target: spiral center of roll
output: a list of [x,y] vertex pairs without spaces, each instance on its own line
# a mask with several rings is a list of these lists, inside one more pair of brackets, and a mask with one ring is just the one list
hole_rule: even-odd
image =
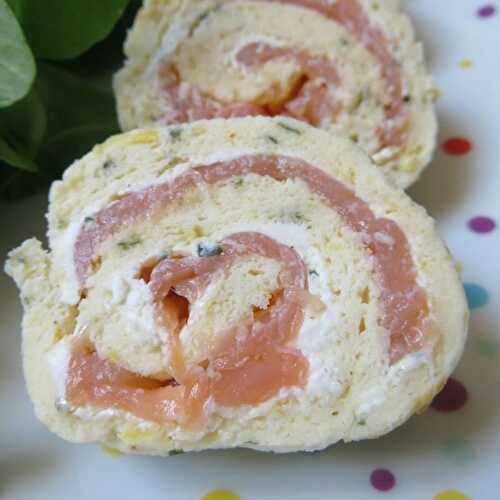
[[[75,343],[70,364],[70,377],[67,386],[68,401],[77,405],[89,400],[95,403],[127,409],[137,416],[158,422],[176,420],[190,426],[203,420],[204,408],[208,401],[228,407],[259,404],[275,396],[283,388],[295,386],[304,388],[308,378],[308,360],[297,350],[289,345],[299,333],[304,317],[304,307],[308,288],[307,269],[303,261],[294,250],[262,234],[248,232],[234,234],[224,240],[217,255],[162,260],[154,267],[145,270],[140,274],[148,283],[154,297],[156,322],[168,347],[170,379],[165,383],[138,376],[106,360],[100,359],[87,340],[78,339]],[[283,265],[278,280],[279,288],[274,291],[272,300],[267,309],[250,311],[237,325],[230,325],[208,358],[190,366],[186,362],[179,335],[189,315],[189,309],[199,298],[215,273],[231,266],[236,260],[256,255],[279,261]]]

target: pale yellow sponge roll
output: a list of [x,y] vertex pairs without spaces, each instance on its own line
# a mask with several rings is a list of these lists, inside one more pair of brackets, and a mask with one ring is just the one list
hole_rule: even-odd
[[[180,450],[241,447],[280,452],[321,449],[336,442],[374,438],[395,429],[416,412],[424,410],[457,365],[465,343],[468,315],[463,289],[447,249],[436,232],[434,221],[399,189],[392,186],[366,155],[349,141],[291,119],[257,117],[193,122],[179,126],[138,130],[112,137],[69,167],[62,180],[52,185],[48,215],[49,251],[33,238],[11,252],[6,268],[19,286],[23,305],[23,359],[27,385],[38,417],[54,432],[71,442],[100,442],[124,452],[167,454]],[[414,316],[395,333],[401,312],[415,303],[417,294],[422,300]],[[396,291],[407,274],[414,283],[401,302]],[[167,295],[159,295],[154,285],[168,279],[173,280]],[[187,423],[193,401],[199,402],[196,426]],[[175,348],[180,350],[186,370],[175,364]],[[262,241],[271,251],[255,249],[255,241]],[[198,266],[209,266],[208,275],[196,274]],[[132,385],[137,402],[128,399]],[[175,311],[162,323],[166,310]],[[90,246],[90,235],[100,235]],[[197,275],[202,279],[189,289]],[[96,378],[89,378],[88,365]],[[78,347],[85,337],[85,349]]]
[[345,136],[363,148],[392,182],[404,188],[413,183],[430,161],[434,150],[437,127],[433,104],[432,82],[425,65],[422,45],[417,41],[409,18],[401,9],[398,1],[346,0],[196,0],[145,0],[125,45],[127,60],[114,79],[119,120],[124,130],[147,126],[181,123],[206,118],[264,114],[269,115],[283,114],[304,120],[333,134]]

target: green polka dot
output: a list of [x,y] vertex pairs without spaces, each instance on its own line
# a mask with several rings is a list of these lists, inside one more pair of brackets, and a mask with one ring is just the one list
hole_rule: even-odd
[[442,451],[446,458],[457,465],[465,465],[469,464],[475,460],[476,456],[476,452],[474,448],[465,440],[461,438],[452,438],[447,441],[444,445]]
[[496,357],[500,355],[500,342],[492,338],[483,337],[476,339],[476,345],[479,353],[483,356],[487,357],[492,358]]

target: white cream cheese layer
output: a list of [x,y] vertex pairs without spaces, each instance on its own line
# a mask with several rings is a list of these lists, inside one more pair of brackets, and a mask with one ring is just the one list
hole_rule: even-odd
[[386,401],[388,393],[404,383],[405,378],[414,371],[423,366],[427,367],[427,373],[433,384],[436,384],[432,352],[432,346],[428,346],[420,351],[407,354],[395,364],[388,368],[387,374],[385,378],[377,383],[377,386],[369,389],[362,394],[361,399],[361,403],[358,407],[355,412],[358,418],[363,418],[369,415],[370,412],[382,405]]

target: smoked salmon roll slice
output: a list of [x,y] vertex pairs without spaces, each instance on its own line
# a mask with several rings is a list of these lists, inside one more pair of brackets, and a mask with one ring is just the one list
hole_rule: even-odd
[[350,139],[361,146],[388,177],[401,188],[413,183],[430,160],[435,145],[436,129],[431,80],[425,67],[422,46],[416,41],[410,21],[401,10],[397,0],[375,2],[369,0],[145,0],[124,47],[128,59],[114,81],[120,124],[124,130],[153,125],[179,124],[201,119],[258,115],[292,117]]
[[320,449],[336,442],[376,437],[403,423],[410,415],[425,408],[453,370],[461,354],[466,335],[467,313],[463,290],[449,254],[436,232],[434,221],[386,178],[357,146],[299,121],[286,118],[251,117],[202,121],[170,127],[137,130],[110,138],[71,166],[50,191],[48,252],[33,238],[11,253],[6,268],[19,286],[24,307],[23,346],[26,381],[39,418],[53,431],[74,442],[100,441],[126,452],[167,454],[175,450],[244,447],[281,452]]

